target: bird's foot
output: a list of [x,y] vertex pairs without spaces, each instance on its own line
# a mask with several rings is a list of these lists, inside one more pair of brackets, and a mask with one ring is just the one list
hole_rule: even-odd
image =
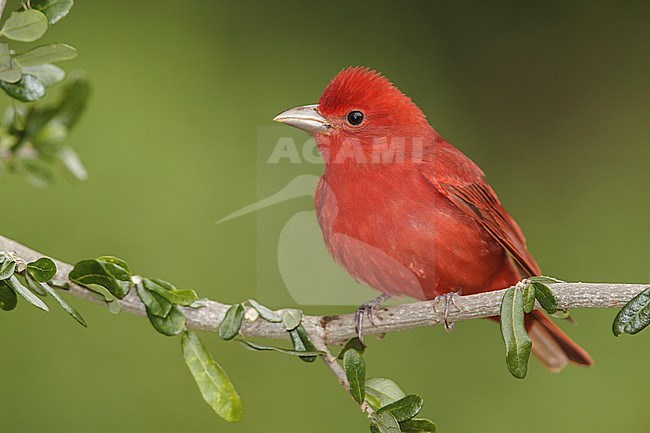
[[449,322],[450,305],[453,305],[457,311],[460,311],[459,307],[456,304],[456,299],[461,295],[457,292],[450,291],[450,292],[435,297],[433,303],[434,312],[438,313],[438,305],[442,303],[444,308],[442,309],[443,315],[443,324],[446,332],[451,332],[454,328],[454,322]]
[[364,303],[357,309],[355,317],[355,328],[357,332],[360,341],[365,347],[363,332],[363,322],[364,314],[367,316],[371,324],[375,325],[373,321],[373,310],[380,305],[389,299],[391,295],[383,294],[375,298]]

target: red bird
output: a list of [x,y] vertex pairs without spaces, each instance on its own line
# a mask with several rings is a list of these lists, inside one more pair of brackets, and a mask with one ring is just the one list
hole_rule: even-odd
[[[385,300],[388,296],[405,295],[422,300],[430,300],[449,293],[466,295],[496,290],[514,285],[524,278],[540,274],[540,269],[528,250],[521,229],[503,207],[478,166],[444,139],[429,125],[423,112],[383,76],[368,68],[356,67],[343,70],[326,87],[317,105],[302,106],[282,112],[274,120],[303,130],[312,134],[325,161],[325,171],[317,188],[315,202],[318,219],[329,252],[353,277],[383,293],[378,299]],[[532,351],[546,368],[557,372],[569,363],[593,365],[591,357],[555,325],[539,310],[527,315],[526,324],[533,344]]]

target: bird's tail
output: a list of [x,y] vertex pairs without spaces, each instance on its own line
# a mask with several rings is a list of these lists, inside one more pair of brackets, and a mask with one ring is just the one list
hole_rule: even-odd
[[591,366],[594,362],[590,355],[576,343],[558,327],[542,312],[536,310],[526,316],[526,326],[529,335],[532,341],[532,352],[544,367],[553,372],[557,372],[570,363],[586,366]]

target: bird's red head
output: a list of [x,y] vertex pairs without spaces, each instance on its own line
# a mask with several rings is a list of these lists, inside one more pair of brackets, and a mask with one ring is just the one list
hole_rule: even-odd
[[[321,96],[318,104],[299,107],[282,112],[274,120],[293,126],[311,133],[315,138],[319,148],[326,158],[330,156],[330,163],[336,155],[358,155],[358,160],[368,161],[378,146],[385,146],[386,139],[398,142],[407,141],[406,145],[419,138],[435,133],[427,122],[424,114],[412,101],[383,76],[375,71],[364,67],[350,67],[339,72],[328,85]],[[343,149],[345,154],[339,152]]]
[[410,99],[400,91],[387,79],[375,71],[364,67],[352,67],[343,70],[336,75],[326,88],[320,98],[317,111],[334,127],[349,134],[355,134],[386,135],[386,129],[393,133],[398,129],[420,125],[426,122],[425,115]]

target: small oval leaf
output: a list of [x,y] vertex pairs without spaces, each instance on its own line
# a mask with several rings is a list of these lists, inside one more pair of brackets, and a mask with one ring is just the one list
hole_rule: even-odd
[[48,20],[45,14],[35,9],[29,9],[16,12],[12,12],[11,16],[7,19],[0,31],[0,36],[4,36],[12,40],[23,42],[32,42],[40,38],[47,31],[48,25]]
[[502,301],[500,313],[501,331],[506,347],[506,363],[510,372],[514,377],[522,379],[526,377],[532,343],[526,331],[524,322],[523,299],[522,291],[518,288],[512,287],[506,291]]
[[419,413],[425,401],[420,396],[413,394],[404,397],[388,405],[382,407],[376,412],[379,414],[387,412],[391,413],[399,422],[405,421],[412,418]]
[[14,58],[22,67],[31,66],[36,66],[48,63],[54,63],[73,59],[77,57],[77,52],[75,48],[63,43],[55,43],[34,48],[24,53],[15,56]]
[[650,324],[650,286],[629,301],[619,312],[614,320],[612,329],[615,337],[623,333],[634,334],[639,333]]
[[217,363],[195,333],[186,330],[182,337],[182,350],[184,359],[199,388],[204,399],[219,416],[230,422],[237,422],[241,419],[243,411],[242,401],[223,368]]
[[537,282],[545,284],[547,284],[564,283],[565,281],[557,279],[553,277],[547,276],[534,276],[526,278],[531,282]]
[[230,340],[238,334],[242,324],[244,312],[244,308],[242,304],[233,304],[227,311],[223,319],[219,325],[218,333],[221,338],[225,340]]
[[385,378],[370,378],[366,380],[366,399],[371,406],[375,409],[385,406],[405,397],[406,395],[402,389],[393,380]]
[[46,257],[42,257],[34,261],[27,264],[27,269],[36,281],[44,283],[49,281],[56,275],[57,269],[56,265],[52,259]]
[[356,350],[351,348],[345,352],[343,359],[343,365],[350,388],[350,392],[355,401],[360,404],[365,400],[365,389],[366,365],[362,355]]
[[365,346],[358,337],[354,337],[347,341],[337,357],[338,359],[342,360],[345,352],[352,348],[356,350],[361,354],[363,354],[365,350]]
[[8,285],[6,281],[0,279],[0,309],[7,311],[13,310],[17,305],[17,296],[13,289]]
[[8,44],[0,43],[0,80],[5,81],[10,83],[14,83],[20,80],[23,74],[21,66],[19,65],[11,55],[11,52]]
[[140,281],[136,286],[136,291],[139,297],[147,309],[147,312],[155,316],[162,318],[166,317],[172,309],[173,304],[168,301],[164,298],[146,289]]
[[49,21],[49,24],[55,24],[66,16],[74,4],[74,0],[31,0],[30,4],[32,8],[36,9],[44,13],[47,17]]
[[400,423],[400,428],[403,433],[435,433],[437,429],[436,425],[432,420],[426,419],[413,418],[411,419]]
[[36,77],[42,82],[45,87],[48,87],[55,84],[60,82],[64,79],[66,74],[64,70],[54,65],[50,64],[42,64],[44,65],[32,66],[23,68],[23,71],[28,74],[32,75]]
[[30,74],[24,74],[18,82],[14,83],[8,83],[0,80],[0,86],[7,94],[13,98],[23,102],[32,102],[42,98],[45,94],[45,86],[38,78]]
[[16,266],[16,262],[14,260],[7,258],[4,262],[0,263],[0,280],[5,280],[9,278],[14,274]]
[[301,323],[302,317],[302,311],[295,309],[287,309],[282,311],[281,315],[283,324],[286,330],[290,331],[294,329]]
[[282,321],[282,317],[276,311],[272,310],[265,306],[260,304],[256,301],[252,299],[247,300],[255,310],[257,310],[260,315],[264,320],[275,323],[278,323]]
[[378,413],[370,415],[371,424],[370,429],[372,433],[400,433],[401,431],[399,424],[396,418],[389,412],[385,412],[380,414]]
[[[313,344],[302,324],[293,330],[289,332],[295,351],[311,352],[317,350]],[[314,362],[317,357],[315,356],[301,356],[300,359],[306,362]]]
[[535,297],[543,308],[550,314],[553,314],[557,312],[557,299],[551,290],[545,284],[538,282],[533,282]]
[[175,288],[172,284],[164,280],[158,279],[149,279],[145,278],[143,281],[144,286],[149,290],[161,296],[173,304],[185,306],[188,306],[198,299],[198,296],[194,290],[188,289],[184,289],[180,290]]
[[535,288],[533,284],[526,284],[524,288],[522,293],[523,297],[523,307],[525,313],[530,313],[534,309],[535,303]]
[[157,331],[167,336],[173,336],[178,335],[185,330],[186,318],[184,314],[174,305],[167,316],[163,318],[152,315],[147,308],[147,315],[150,321],[150,322]]
[[123,261],[113,257],[103,257],[96,259],[91,259],[83,260],[77,263],[69,275],[69,279],[78,284],[86,287],[92,290],[96,290],[95,286],[100,286],[107,290],[114,296],[121,299],[130,291],[131,285],[131,274]]

